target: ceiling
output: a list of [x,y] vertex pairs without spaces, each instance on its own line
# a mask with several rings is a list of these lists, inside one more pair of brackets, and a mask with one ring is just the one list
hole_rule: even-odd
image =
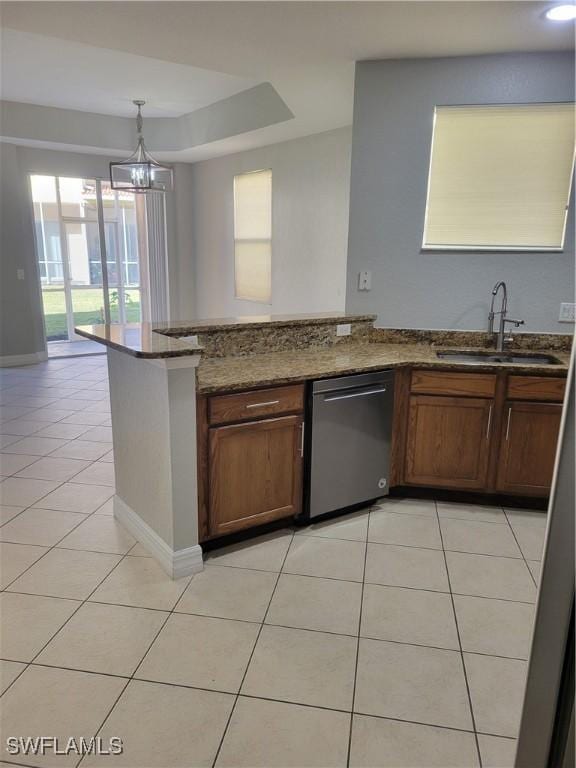
[[[6,100],[89,112],[119,117],[131,114],[131,98],[146,98],[146,115],[162,119],[190,117],[220,103],[246,109],[241,95],[257,85],[269,82],[287,110],[280,116],[244,123],[242,132],[205,136],[209,140],[168,152],[169,159],[192,161],[349,125],[352,121],[354,61],[367,59],[448,56],[502,52],[559,50],[573,48],[573,25],[546,23],[541,14],[551,3],[501,0],[370,2],[218,2],[2,2],[1,17],[6,36],[3,42],[2,96]],[[230,115],[230,109],[209,114],[213,124],[216,115]]]

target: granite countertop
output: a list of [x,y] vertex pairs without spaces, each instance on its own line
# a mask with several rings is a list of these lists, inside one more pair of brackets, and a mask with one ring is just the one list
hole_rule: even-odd
[[156,359],[185,356],[201,352],[203,347],[195,341],[183,337],[219,331],[227,331],[241,329],[253,329],[310,326],[324,326],[339,323],[356,323],[362,321],[373,322],[377,316],[371,314],[355,315],[340,312],[309,314],[248,316],[232,318],[186,321],[171,321],[148,323],[86,325],[74,328],[78,334],[89,339],[139,358]]
[[188,356],[201,353],[202,347],[190,340],[176,338],[156,331],[156,324],[144,323],[134,323],[132,324],[109,324],[80,326],[74,329],[80,335],[109,347],[140,358],[155,359]]
[[199,394],[207,394],[245,389],[391,368],[416,365],[421,368],[493,372],[503,369],[520,373],[566,376],[570,356],[569,352],[538,350],[539,353],[550,354],[562,362],[552,365],[517,363],[459,363],[437,358],[435,353],[442,348],[428,344],[390,344],[373,342],[332,347],[274,352],[243,357],[216,358],[201,360],[197,370],[197,390]]

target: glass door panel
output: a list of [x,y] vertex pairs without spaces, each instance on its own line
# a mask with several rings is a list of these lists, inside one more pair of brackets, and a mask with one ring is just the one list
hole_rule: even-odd
[[[74,332],[74,326],[104,323],[108,314],[111,322],[135,322],[140,320],[140,291],[139,244],[134,194],[112,190],[108,181],[33,175],[31,181],[37,249],[38,266],[42,292],[47,341],[80,339]],[[105,233],[105,244],[101,249],[100,226]]]

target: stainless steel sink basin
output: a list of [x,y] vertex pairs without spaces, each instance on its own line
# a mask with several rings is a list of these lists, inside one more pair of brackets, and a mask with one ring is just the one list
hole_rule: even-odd
[[470,363],[475,364],[498,363],[511,363],[541,365],[552,365],[561,363],[558,359],[550,355],[544,354],[527,354],[516,352],[503,352],[501,353],[489,351],[471,351],[447,350],[437,352],[436,355],[439,359],[445,359],[454,362]]

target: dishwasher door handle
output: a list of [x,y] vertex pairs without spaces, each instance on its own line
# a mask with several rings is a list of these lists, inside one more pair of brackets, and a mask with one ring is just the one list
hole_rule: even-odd
[[368,390],[346,394],[330,396],[324,396],[324,402],[329,402],[349,399],[383,393],[387,391],[386,386],[381,388]]

